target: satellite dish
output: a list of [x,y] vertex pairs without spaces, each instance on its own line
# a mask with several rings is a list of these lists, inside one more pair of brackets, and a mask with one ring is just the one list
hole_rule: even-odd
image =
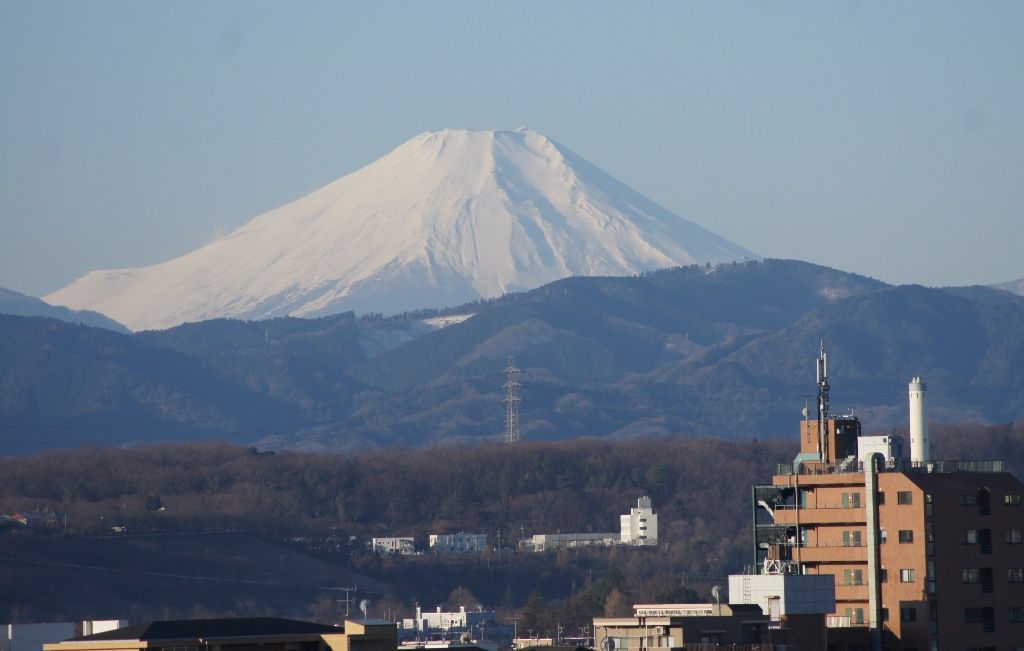
[[359,602],[358,606],[362,614],[364,619],[368,618],[368,610],[370,606],[370,600],[364,599]]
[[806,404],[802,410],[802,414],[805,419],[809,418],[809,410]]
[[608,637],[604,637],[601,642],[601,651],[615,651],[615,644],[614,640]]

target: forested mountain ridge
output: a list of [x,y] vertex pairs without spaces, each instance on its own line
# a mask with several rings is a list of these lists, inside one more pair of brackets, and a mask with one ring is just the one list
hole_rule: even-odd
[[568,278],[532,291],[451,308],[389,317],[344,314],[316,319],[284,318],[253,322],[215,320],[129,335],[91,332],[87,327],[0,316],[0,452],[24,452],[85,441],[114,442],[218,436],[267,448],[338,449],[499,438],[503,427],[503,371],[511,354],[521,371],[522,429],[525,438],[558,439],[580,436],[689,435],[768,438],[784,435],[813,388],[813,359],[823,339],[831,356],[835,409],[854,409],[870,428],[905,423],[906,381],[916,374],[930,381],[933,416],[946,422],[1016,420],[1024,410],[1024,385],[1013,371],[1024,359],[1024,299],[995,289],[899,287],[799,261],[769,261],[672,269],[630,278]]
[[52,318],[68,322],[109,329],[117,332],[128,333],[129,331],[125,326],[97,312],[86,310],[74,310],[64,307],[51,305],[40,299],[0,287],[0,314],[4,314],[20,316],[39,316]]

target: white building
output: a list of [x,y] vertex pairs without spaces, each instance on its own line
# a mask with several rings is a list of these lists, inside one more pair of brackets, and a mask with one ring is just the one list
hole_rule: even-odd
[[371,538],[371,551],[380,553],[410,555],[415,554],[414,541],[413,537],[384,537],[380,538]]
[[836,604],[835,578],[830,574],[813,575],[809,574],[773,573],[774,574],[729,575],[729,603],[734,604],[754,604],[759,606],[764,614],[768,615],[772,622],[777,622],[786,616],[816,614],[825,615],[834,611]]
[[542,552],[546,550],[567,547],[626,545],[639,546],[656,546],[658,541],[658,525],[657,516],[652,510],[650,497],[644,496],[638,499],[637,506],[631,509],[630,514],[620,515],[620,533],[579,533],[535,534],[531,539],[520,542],[521,548],[527,551]]
[[632,508],[629,514],[620,515],[621,531],[620,543],[630,545],[656,545],[658,541],[658,526],[657,515],[653,512],[650,497],[645,496],[638,498],[637,507]]
[[403,639],[415,637],[422,640],[439,639],[449,639],[462,633],[467,633],[475,639],[497,634],[499,629],[495,611],[469,610],[461,606],[459,611],[445,612],[439,607],[434,611],[424,611],[417,604],[415,618],[402,620],[399,629],[399,637]]
[[477,553],[485,550],[487,543],[487,534],[463,533],[455,534],[433,534],[429,536],[429,545],[432,551],[439,553]]
[[571,548],[587,546],[608,546],[618,544],[618,537],[613,533],[567,533],[563,534],[536,534],[528,541],[523,541],[523,548],[528,551],[541,552],[566,547]]
[[857,442],[859,461],[864,464],[868,464],[872,456],[877,453],[884,456],[886,467],[905,457],[903,441],[902,437],[893,435],[879,435],[875,436],[859,436]]

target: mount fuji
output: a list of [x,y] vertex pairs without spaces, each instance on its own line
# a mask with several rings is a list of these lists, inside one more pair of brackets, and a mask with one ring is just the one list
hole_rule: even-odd
[[486,131],[452,129],[420,134],[371,164],[293,202],[258,216],[226,236],[178,258],[147,267],[91,272],[45,297],[50,304],[98,311],[136,330],[166,328],[185,322],[221,317],[260,319],[287,315],[313,317],[346,311],[396,313],[419,308],[450,306],[536,287],[567,276],[622,276],[665,267],[752,259],[758,256],[664,209],[559,144],[532,130]]

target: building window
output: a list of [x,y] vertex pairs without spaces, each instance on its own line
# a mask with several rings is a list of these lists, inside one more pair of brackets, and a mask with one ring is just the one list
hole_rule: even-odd
[[1007,571],[1007,581],[1010,583],[1024,583],[1024,568],[1009,568]]
[[915,569],[900,569],[900,583],[913,583],[915,580]]
[[857,586],[863,585],[863,570],[858,569],[854,570],[850,569],[845,569],[843,576],[843,585],[852,586],[850,585]]
[[963,544],[978,544],[979,540],[978,531],[977,529],[967,529],[963,531]]
[[852,531],[846,530],[848,531],[843,531],[843,547],[858,547],[862,546],[862,532],[858,530]]
[[978,503],[978,498],[977,494],[961,494],[961,505],[968,506],[976,506]]
[[916,622],[916,608],[912,607],[900,607],[900,621],[904,623]]
[[912,491],[898,491],[897,496],[897,503],[901,505],[908,505],[912,504],[912,498],[913,494]]
[[912,543],[914,538],[912,530],[899,530],[899,543],[903,544]]
[[860,508],[861,504],[861,495],[857,492],[852,493],[842,493],[842,504],[843,508]]
[[887,530],[883,528],[879,530],[879,540],[880,544],[885,544],[887,541]]
[[851,624],[864,624],[864,608],[845,608],[845,615],[850,618]]
[[881,613],[882,621],[884,622],[889,621],[889,612],[888,608],[883,608],[881,609]]
[[1008,506],[1021,506],[1021,494],[1007,494],[1004,498],[1004,504]]
[[978,529],[978,541],[981,548],[981,554],[990,554],[992,550],[992,540],[991,529]]
[[969,607],[964,609],[964,623],[982,623],[983,619],[983,609],[979,607]]
[[1022,529],[1009,529],[1006,531],[1006,535],[1005,539],[1007,544],[1022,544]]
[[879,572],[880,572],[879,577],[879,581],[882,583],[887,583],[888,577],[888,573],[886,568],[881,568]]
[[1024,607],[1009,607],[1009,621],[1012,623],[1024,623]]
[[876,503],[880,506],[885,504],[885,493],[881,491],[877,493]]
[[968,568],[962,570],[962,582],[971,584],[980,583],[981,581],[981,573],[979,568]]

